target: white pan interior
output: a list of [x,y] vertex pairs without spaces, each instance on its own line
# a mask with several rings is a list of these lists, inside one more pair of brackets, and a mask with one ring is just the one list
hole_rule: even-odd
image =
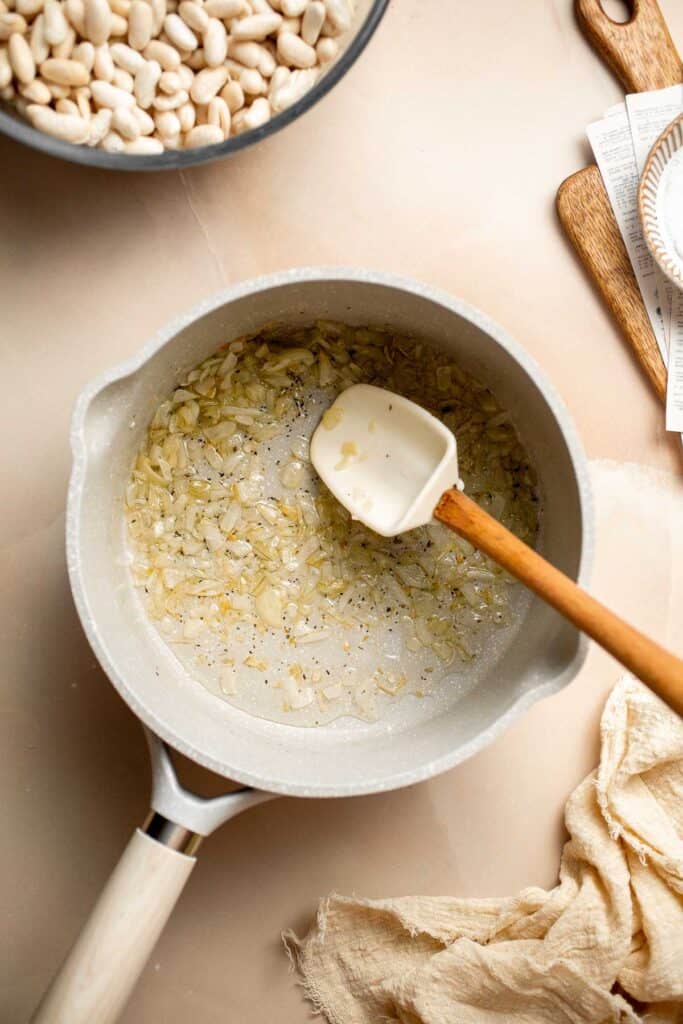
[[584,657],[584,646],[576,632],[540,601],[531,599],[516,633],[488,663],[473,689],[434,701],[404,700],[390,715],[374,725],[348,718],[316,729],[297,728],[256,718],[215,697],[189,676],[146,619],[129,578],[122,518],[123,494],[134,456],[155,408],[187,372],[226,341],[273,321],[306,323],[320,316],[360,325],[393,326],[399,333],[417,336],[450,350],[464,368],[490,387],[511,416],[538,472],[543,503],[542,553],[575,579],[584,579],[593,547],[584,458],[564,409],[536,366],[498,327],[463,303],[414,283],[361,271],[297,271],[251,282],[218,296],[154,339],[134,361],[94,383],[79,400],[73,426],[74,468],[70,490],[67,535],[70,574],[76,601],[90,642],[117,689],[139,717],[170,744],[204,765],[233,779],[273,791],[313,796],[371,792],[405,785],[444,770],[480,749],[535,700],[570,681]]

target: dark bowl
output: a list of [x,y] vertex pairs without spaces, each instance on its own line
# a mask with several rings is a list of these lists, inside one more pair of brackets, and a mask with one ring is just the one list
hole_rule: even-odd
[[387,8],[389,0],[372,0],[364,18],[353,31],[353,36],[339,57],[331,67],[301,99],[260,127],[228,139],[220,144],[188,150],[167,150],[160,154],[144,155],[109,153],[103,150],[65,142],[36,129],[12,110],[11,104],[0,102],[0,132],[37,150],[73,162],[106,169],[132,171],[154,171],[188,167],[223,158],[255,144],[287,126],[312,107],[335,86],[359,57],[372,36]]

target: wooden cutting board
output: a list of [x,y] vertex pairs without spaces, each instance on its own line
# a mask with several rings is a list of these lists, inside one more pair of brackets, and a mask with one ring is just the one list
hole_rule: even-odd
[[[598,168],[593,164],[567,178],[557,192],[557,211],[564,229],[598,288],[624,336],[633,349],[656,392],[663,402],[666,391],[666,372],[646,310]],[[575,0],[576,17],[583,32],[629,93],[663,88],[683,81],[683,66],[656,0],[632,0],[632,17],[627,23],[615,23],[603,10],[599,0]]]

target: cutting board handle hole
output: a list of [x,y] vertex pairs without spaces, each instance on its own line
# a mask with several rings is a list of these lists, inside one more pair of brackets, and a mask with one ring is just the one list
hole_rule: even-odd
[[604,13],[616,24],[624,24],[630,21],[634,14],[634,4],[633,0],[600,0],[600,5]]

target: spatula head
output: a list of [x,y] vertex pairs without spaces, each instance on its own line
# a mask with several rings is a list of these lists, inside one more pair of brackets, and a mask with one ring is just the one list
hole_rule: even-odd
[[359,383],[342,392],[324,415],[312,438],[310,451],[313,465],[328,488],[355,518],[382,536],[394,536],[429,522],[439,498],[450,487],[459,485],[456,438],[448,428],[416,403],[379,387]]

